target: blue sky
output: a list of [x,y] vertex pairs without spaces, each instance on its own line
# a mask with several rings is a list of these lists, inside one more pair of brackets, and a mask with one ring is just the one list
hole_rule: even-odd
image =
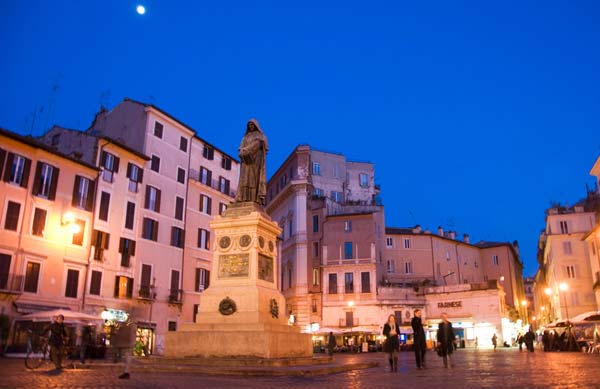
[[[596,1],[373,1],[307,1],[291,4],[279,1],[130,1],[126,0],[80,1],[0,1],[0,126],[25,134],[40,134],[53,123],[73,128],[86,129],[101,103],[110,108],[127,97],[155,104],[194,128],[200,136],[235,156],[247,119],[256,116],[270,141],[268,169],[271,174],[298,144],[305,143],[319,149],[344,153],[349,159],[373,161],[386,210],[386,225],[397,227],[419,225],[435,230],[438,225],[470,235],[472,240],[519,241],[527,275],[535,273],[537,236],[544,225],[544,211],[552,201],[573,203],[585,195],[585,185],[594,183],[588,173],[600,152],[600,22],[600,4]],[[146,5],[147,13],[142,16],[135,12],[136,4]]]

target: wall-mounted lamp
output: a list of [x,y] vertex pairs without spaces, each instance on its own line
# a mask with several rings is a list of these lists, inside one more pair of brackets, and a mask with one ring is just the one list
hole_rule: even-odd
[[61,225],[64,226],[69,227],[70,231],[74,234],[80,233],[81,229],[80,225],[76,222],[74,213],[69,211],[62,215]]

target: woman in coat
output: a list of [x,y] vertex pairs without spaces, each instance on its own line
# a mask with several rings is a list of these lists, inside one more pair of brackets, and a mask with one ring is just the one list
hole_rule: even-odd
[[444,364],[444,367],[448,368],[448,363],[450,360],[450,367],[454,367],[451,360],[451,355],[454,349],[454,344],[455,336],[453,331],[452,324],[448,320],[447,313],[442,313],[442,322],[439,323],[437,335],[438,347],[438,355],[442,356]]
[[384,352],[388,353],[388,357],[390,368],[392,372],[397,372],[398,357],[397,354],[399,350],[399,339],[400,331],[395,319],[395,315],[390,315],[388,319],[383,328],[383,334],[386,338],[384,345]]

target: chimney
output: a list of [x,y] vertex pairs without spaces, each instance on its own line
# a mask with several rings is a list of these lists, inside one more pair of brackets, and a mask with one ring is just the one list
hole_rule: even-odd
[[418,234],[420,234],[422,231],[422,229],[420,225],[416,225],[413,229],[413,233]]
[[463,242],[467,244],[471,243],[470,242],[469,235],[466,233],[464,233],[463,236]]
[[449,238],[453,240],[455,239],[456,235],[455,231],[449,231]]
[[444,235],[444,231],[442,227],[440,226],[438,226],[438,235],[443,237]]

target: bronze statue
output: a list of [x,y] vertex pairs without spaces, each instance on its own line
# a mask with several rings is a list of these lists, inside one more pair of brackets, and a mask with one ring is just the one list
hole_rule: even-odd
[[266,156],[268,149],[268,145],[267,140],[258,123],[255,119],[251,119],[247,124],[247,129],[240,146],[239,151],[239,157],[241,161],[240,176],[236,198],[236,202],[254,202],[264,206],[266,201]]

